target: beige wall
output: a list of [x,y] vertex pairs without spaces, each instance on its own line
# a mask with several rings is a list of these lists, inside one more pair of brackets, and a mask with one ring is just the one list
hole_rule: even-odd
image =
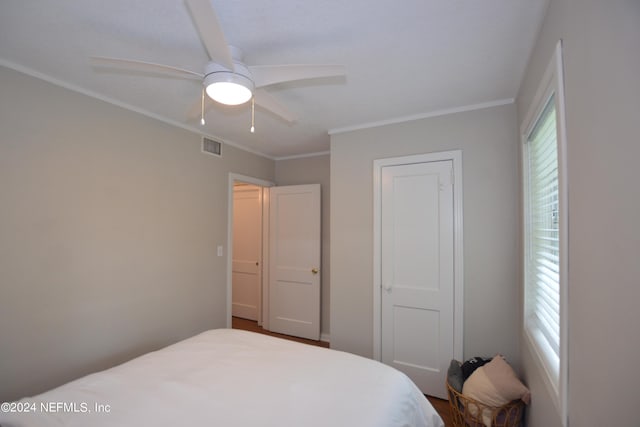
[[461,149],[463,154],[464,256],[464,357],[503,353],[517,366],[519,360],[518,337],[519,300],[518,277],[518,195],[516,110],[513,104],[333,135],[331,139],[331,267],[331,347],[372,357],[373,309],[372,259],[373,255],[373,160],[415,154]]
[[[563,38],[568,152],[569,222],[569,359],[568,410],[570,426],[638,426],[638,396],[636,388],[639,375],[631,366],[640,349],[637,329],[640,324],[640,311],[636,308],[640,297],[640,225],[640,198],[638,194],[640,147],[638,128],[640,112],[640,4],[637,0],[552,0],[540,36],[533,51],[517,102],[520,123],[524,117],[557,41]],[[552,427],[562,425],[527,345],[522,345],[524,372],[532,392],[532,404],[529,412],[529,425],[533,427]]]
[[321,333],[326,340],[330,333],[330,234],[330,158],[328,154],[301,158],[285,159],[276,161],[275,168],[276,183],[281,186],[286,185],[321,184],[322,220],[321,218],[322,238],[321,299]]
[[1,67],[0,70],[0,355],[0,402],[39,392],[86,373],[103,368],[202,331],[226,325],[226,257],[216,257],[216,245],[227,245],[227,188],[229,171],[274,180],[274,162],[225,145],[222,159],[200,153],[200,136]]

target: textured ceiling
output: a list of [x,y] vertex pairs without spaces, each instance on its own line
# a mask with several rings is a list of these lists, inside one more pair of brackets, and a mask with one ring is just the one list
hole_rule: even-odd
[[224,108],[210,103],[204,128],[199,125],[200,83],[158,75],[99,69],[88,62],[91,55],[110,56],[167,64],[202,72],[208,58],[183,0],[0,0],[0,64],[23,70],[177,124],[275,158],[325,151],[329,149],[328,131],[462,107],[511,99],[515,97],[548,0],[341,0],[301,1],[297,0],[211,1],[229,43],[242,49],[248,65],[303,63],[334,63],[346,65],[347,76],[271,86],[268,91],[299,118],[292,125],[269,113],[256,108],[256,134],[249,133],[250,111],[248,105]]

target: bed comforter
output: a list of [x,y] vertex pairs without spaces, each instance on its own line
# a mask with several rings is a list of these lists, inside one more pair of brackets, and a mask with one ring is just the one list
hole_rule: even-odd
[[347,353],[302,344],[245,331],[219,329],[205,332],[155,352],[149,353],[116,367],[81,378],[39,395],[12,403],[13,408],[3,407],[0,417],[1,427],[28,426],[104,426],[133,427],[149,426],[292,427],[395,427],[444,427],[441,418],[409,378],[399,371],[375,361]]

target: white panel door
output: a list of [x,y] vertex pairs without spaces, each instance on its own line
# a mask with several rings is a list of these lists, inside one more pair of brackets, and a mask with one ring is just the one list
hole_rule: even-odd
[[448,365],[453,356],[454,339],[453,248],[454,236],[453,207],[452,163],[449,160],[405,165],[382,167],[381,216],[381,351],[382,361],[406,373],[424,393],[446,399],[445,381]]
[[320,184],[277,187],[270,188],[269,242],[269,329],[275,332],[317,340],[320,336]]
[[247,184],[234,187],[233,214],[233,250],[232,273],[232,316],[258,321],[260,315],[261,287],[262,229],[262,187]]

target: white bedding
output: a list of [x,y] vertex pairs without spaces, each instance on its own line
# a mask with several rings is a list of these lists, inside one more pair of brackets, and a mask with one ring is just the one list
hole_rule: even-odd
[[347,353],[315,347],[244,331],[220,329],[208,331],[158,351],[150,353],[111,369],[84,377],[37,396],[12,403],[21,413],[0,411],[1,427],[26,426],[116,426],[120,427],[169,426],[318,427],[392,427],[396,426],[443,427],[441,418],[413,383],[403,374],[392,368],[374,361]]

